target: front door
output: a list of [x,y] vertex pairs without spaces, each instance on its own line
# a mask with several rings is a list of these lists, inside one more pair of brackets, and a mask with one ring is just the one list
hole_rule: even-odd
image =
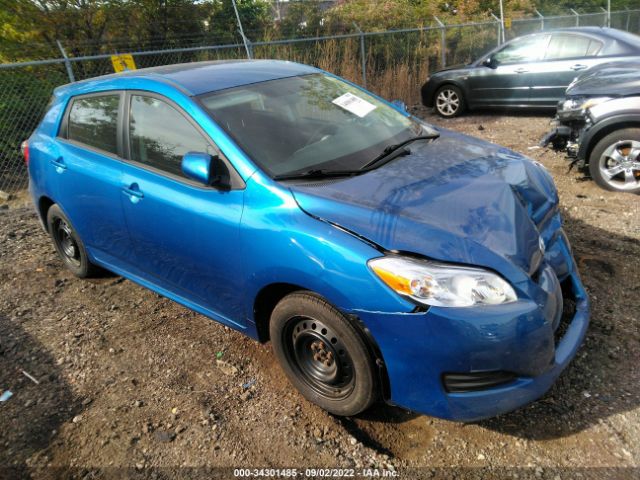
[[499,106],[523,106],[528,104],[532,70],[531,66],[543,56],[549,38],[549,34],[535,34],[513,40],[491,55],[489,66],[477,66],[469,80],[471,89],[470,96],[470,102],[476,107],[486,106],[490,107]]
[[220,321],[237,325],[232,319],[243,318],[241,306],[242,285],[241,258],[239,250],[239,228],[243,204],[244,189],[224,190],[197,184],[184,177],[181,171],[181,159],[186,152],[200,152],[223,156],[195,123],[179,106],[161,97],[139,93],[127,94],[128,117],[127,122],[130,161],[123,168],[121,196],[126,220],[135,250],[137,267],[146,279],[186,301],[192,308],[212,314]]

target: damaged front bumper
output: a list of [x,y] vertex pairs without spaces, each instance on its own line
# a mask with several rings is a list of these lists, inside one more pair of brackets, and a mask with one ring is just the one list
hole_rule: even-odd
[[431,307],[428,311],[402,314],[360,311],[353,312],[360,318],[377,341],[389,379],[390,403],[415,411],[446,419],[469,422],[502,414],[522,407],[544,395],[575,355],[583,340],[589,324],[589,299],[578,273],[568,240],[561,227],[560,217],[557,213],[540,228],[547,247],[540,269],[530,280],[532,286],[541,286],[538,298],[523,298],[514,303],[473,309]]
[[[553,148],[559,150],[565,147],[567,143],[569,143],[574,136],[574,132],[572,128],[568,126],[564,125],[558,125],[544,135],[540,142],[540,147],[546,147],[551,144]],[[562,147],[559,146],[562,144]]]
[[579,159],[577,158],[579,150],[580,139],[583,133],[589,127],[589,120],[584,111],[577,112],[573,111],[564,113],[559,111],[557,115],[552,122],[553,128],[542,137],[539,144],[542,147],[550,146],[557,151],[565,151],[569,159],[574,161]]

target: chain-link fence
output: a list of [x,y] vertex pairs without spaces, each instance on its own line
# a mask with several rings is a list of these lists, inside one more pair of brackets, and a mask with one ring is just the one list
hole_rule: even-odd
[[[207,60],[245,58],[248,50],[253,58],[277,58],[314,65],[360,84],[386,98],[399,98],[410,104],[418,102],[420,87],[430,72],[447,66],[468,63],[507,39],[541,30],[578,26],[604,26],[609,22],[612,27],[636,33],[640,32],[640,10],[612,11],[609,19],[606,11],[582,14],[572,11],[569,15],[543,16],[539,12],[535,18],[514,19],[503,31],[502,24],[495,16],[492,21],[445,25],[435,17],[433,26],[380,32],[362,32],[354,24],[355,32],[338,35],[220,45],[131,52],[137,68]],[[56,86],[114,72],[109,54],[65,58],[8,64],[0,64],[0,192],[11,193],[27,187],[27,177],[20,149],[21,142],[29,136],[40,120],[53,90]]]

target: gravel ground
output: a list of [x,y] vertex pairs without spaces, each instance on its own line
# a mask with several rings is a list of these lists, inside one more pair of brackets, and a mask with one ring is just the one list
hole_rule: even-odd
[[[335,418],[311,404],[294,391],[278,367],[270,349],[117,276],[81,281],[65,271],[24,197],[0,206],[0,390],[10,389],[14,396],[0,405],[0,478],[232,478],[234,467],[287,467],[291,468],[330,467],[356,468],[356,473],[414,478],[577,478],[629,478],[640,475],[640,341],[638,303],[640,283],[640,197],[606,192],[575,170],[570,172],[563,155],[533,147],[548,127],[549,117],[482,114],[443,121],[418,108],[429,121],[510,147],[543,163],[551,171],[559,188],[566,229],[592,302],[592,323],[585,343],[575,360],[545,397],[522,410],[490,420],[471,424],[448,422],[380,404],[356,418]],[[40,382],[29,380],[23,370]]]

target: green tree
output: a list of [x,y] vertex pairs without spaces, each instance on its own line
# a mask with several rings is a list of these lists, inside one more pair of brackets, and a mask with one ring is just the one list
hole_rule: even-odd
[[[273,23],[270,4],[264,0],[236,0],[239,16],[246,36],[251,40],[255,41],[262,38]],[[238,25],[233,6],[231,0],[218,0],[213,3],[214,7],[208,20],[208,32],[217,43],[232,43],[241,40],[238,30]]]

